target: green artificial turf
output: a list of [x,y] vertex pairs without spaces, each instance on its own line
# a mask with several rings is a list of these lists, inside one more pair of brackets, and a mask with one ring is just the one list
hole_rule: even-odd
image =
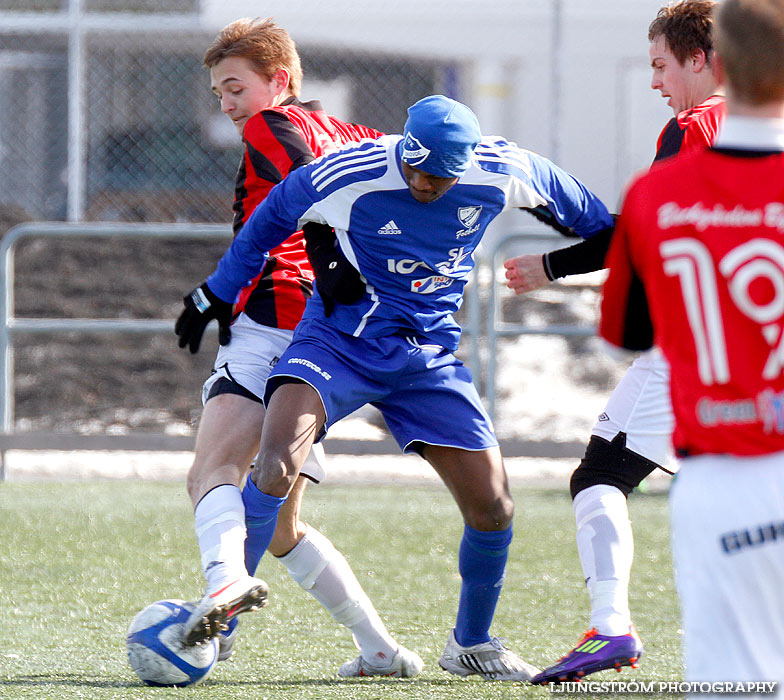
[[[234,658],[219,665],[204,685],[183,689],[143,687],[127,663],[124,635],[129,621],[143,606],[162,598],[198,599],[203,587],[190,504],[182,484],[124,482],[0,483],[0,611],[4,621],[0,645],[0,698],[104,699],[147,698],[268,699],[272,700],[333,699],[545,698],[554,694],[551,688],[485,682],[477,678],[460,679],[439,670],[438,659],[455,616],[459,586],[457,551],[462,529],[460,515],[444,487],[398,485],[312,486],[306,495],[304,518],[324,533],[344,553],[392,633],[403,644],[419,652],[427,665],[418,679],[338,679],[337,667],[357,654],[350,635],[289,578],[283,566],[266,556],[257,572],[272,587],[269,607],[244,617]],[[527,487],[514,489],[516,506],[515,533],[504,588],[492,631],[533,664],[547,666],[569,650],[588,625],[588,603],[574,542],[574,520],[568,493]],[[639,670],[606,671],[590,677],[596,681],[672,681],[681,679],[678,609],[672,581],[665,495],[633,495],[629,502],[637,547],[630,594],[633,617],[647,649]]]

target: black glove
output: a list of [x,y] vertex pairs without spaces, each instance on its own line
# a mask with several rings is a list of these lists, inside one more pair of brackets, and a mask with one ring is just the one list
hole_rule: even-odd
[[205,282],[183,298],[184,308],[175,325],[175,333],[179,338],[178,344],[181,349],[188,345],[191,353],[194,354],[198,352],[205,328],[212,319],[217,319],[219,326],[219,341],[221,345],[226,345],[230,342],[231,336],[230,326],[232,319],[233,305],[218,298],[209,288]]
[[335,304],[353,304],[360,300],[366,292],[365,283],[361,280],[359,271],[348,261],[338,245],[332,228],[323,224],[308,222],[303,227],[306,251],[315,275],[316,286],[324,304],[326,317],[332,314]]

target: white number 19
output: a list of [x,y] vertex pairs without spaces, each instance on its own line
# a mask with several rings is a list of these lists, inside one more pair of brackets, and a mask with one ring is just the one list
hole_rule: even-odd
[[[760,325],[762,334],[771,350],[762,373],[762,379],[770,380],[781,374],[784,369],[784,334],[781,329],[784,318],[784,247],[770,239],[752,239],[735,248],[724,256],[718,266],[720,272],[728,281],[728,289],[733,302],[742,313]],[[704,385],[725,384],[730,380],[730,374],[716,276],[710,251],[701,241],[690,237],[665,241],[660,247],[666,275],[679,277],[688,320],[697,348],[699,377]],[[762,304],[752,299],[750,287],[759,280],[765,280],[773,289],[772,298]]]

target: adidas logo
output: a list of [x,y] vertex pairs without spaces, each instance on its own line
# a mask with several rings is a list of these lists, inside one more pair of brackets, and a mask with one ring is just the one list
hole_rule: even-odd
[[382,228],[378,229],[377,233],[383,235],[399,235],[403,233],[398,227],[394,220],[389,220]]

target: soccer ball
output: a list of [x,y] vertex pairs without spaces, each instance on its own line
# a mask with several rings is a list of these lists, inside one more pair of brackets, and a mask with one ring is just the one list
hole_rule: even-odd
[[184,643],[184,625],[193,610],[193,605],[177,599],[156,601],[139,612],[131,622],[127,632],[126,643],[130,665],[144,683],[151,686],[174,686],[181,687],[200,683],[210,675],[218,657],[218,639],[214,638],[203,644],[188,647]]

